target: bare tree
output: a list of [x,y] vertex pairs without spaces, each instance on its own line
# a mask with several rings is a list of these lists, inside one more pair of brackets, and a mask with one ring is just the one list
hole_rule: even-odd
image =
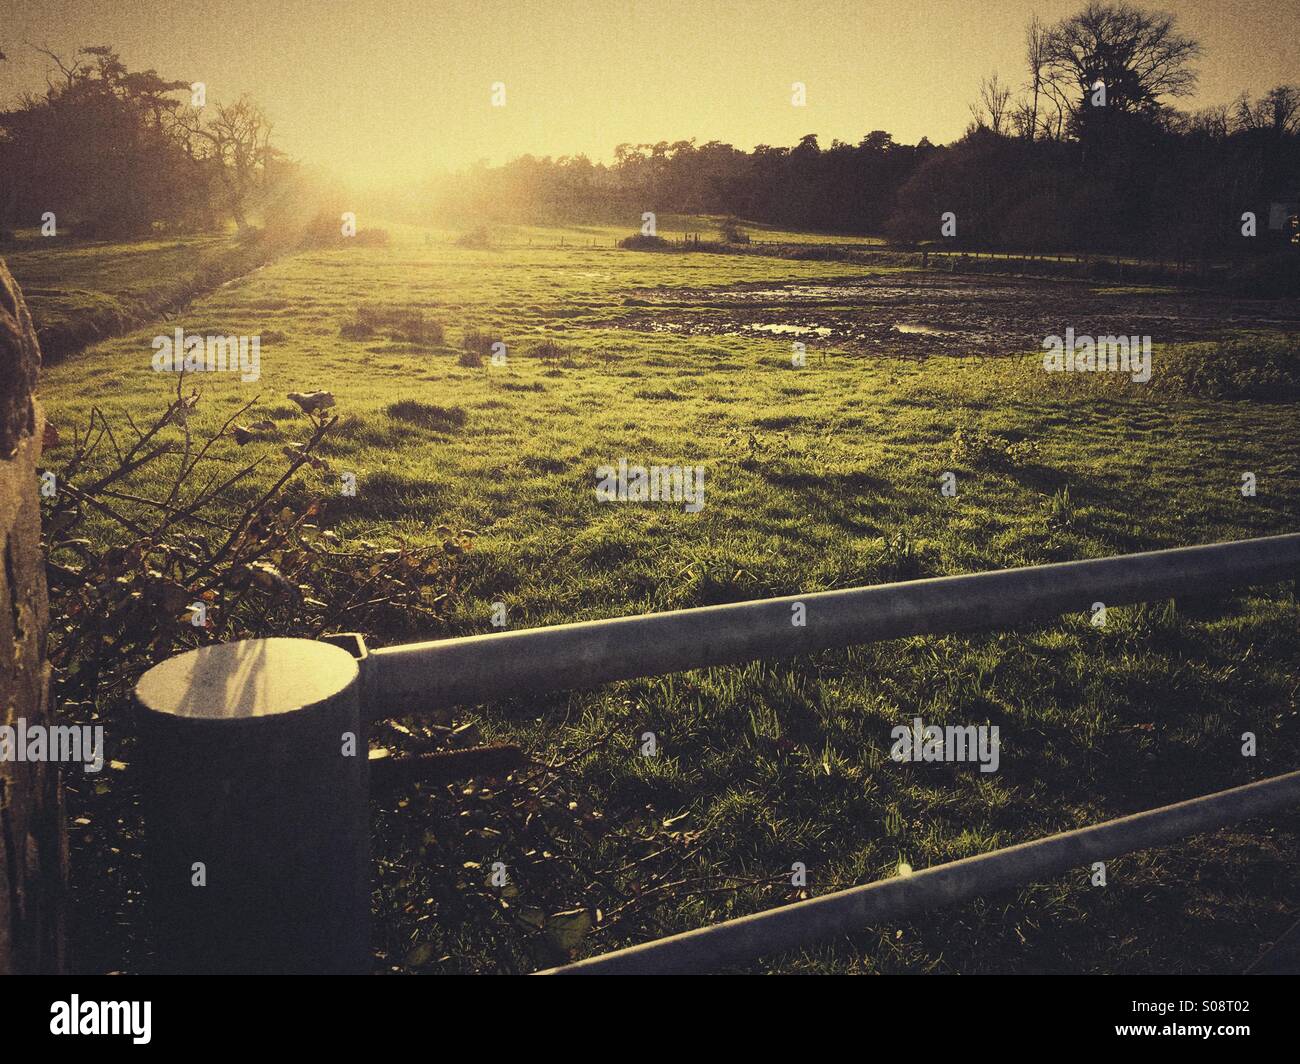
[[1252,104],[1247,94],[1243,93],[1234,104],[1234,117],[1238,130],[1267,130],[1279,136],[1300,131],[1300,86],[1283,84],[1275,87]]
[[[90,64],[80,60],[83,50],[79,50],[70,61],[64,59],[47,47],[25,42],[28,46],[38,53],[45,56],[53,62],[65,80],[65,89],[71,89],[80,79],[88,76],[93,68]],[[48,75],[46,81],[47,89],[54,93],[55,88]]]
[[1213,140],[1223,141],[1230,133],[1231,125],[1228,108],[1224,105],[1214,105],[1202,109],[1189,116],[1186,128],[1192,132],[1201,134]]
[[1066,82],[1054,76],[1050,70],[1045,67],[1041,81],[1039,114],[1036,123],[1040,136],[1060,140],[1064,135],[1066,122],[1069,116],[1073,114],[1076,101],[1073,87]]
[[[1042,94],[1045,71],[1048,60],[1048,32],[1040,17],[1034,13],[1026,29],[1026,60],[1030,77],[1028,87],[1031,99],[1028,103],[1028,116],[1018,116],[1017,123],[1022,129],[1022,135],[1031,141],[1036,139],[1039,122],[1040,99]],[[1025,105],[1021,105],[1022,113]]]
[[204,124],[198,111],[191,109],[178,116],[178,126],[192,155],[210,160],[216,168],[232,216],[241,231],[247,227],[247,210],[251,199],[262,184],[267,164],[274,152],[269,143],[272,124],[260,107],[248,96],[243,96],[233,105],[216,105],[214,116]]
[[1195,89],[1197,75],[1187,65],[1202,52],[1196,41],[1177,32],[1173,14],[1143,11],[1126,3],[1101,3],[1094,0],[1080,13],[1062,21],[1049,32],[1046,42],[1045,78],[1077,110],[1099,82],[1105,87],[1106,108],[1133,113],[1157,113],[1163,96],[1185,97]]
[[1037,117],[1030,99],[1019,99],[1014,103],[1010,115],[1010,124],[1016,135],[1022,139],[1031,140],[1035,137],[1037,126]]
[[1002,135],[1010,112],[1009,106],[1011,94],[1011,90],[1000,82],[997,72],[982,80],[976,102],[970,105],[971,112],[976,122],[980,127],[987,128],[998,135]]

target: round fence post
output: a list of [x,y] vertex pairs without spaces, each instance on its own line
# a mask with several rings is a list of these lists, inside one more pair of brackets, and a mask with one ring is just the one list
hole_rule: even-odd
[[359,973],[370,969],[367,747],[362,727],[360,670],[356,659],[344,649],[308,639],[270,638],[203,647],[157,664],[142,677],[135,690],[140,719],[148,904],[158,969],[163,972],[244,973]]

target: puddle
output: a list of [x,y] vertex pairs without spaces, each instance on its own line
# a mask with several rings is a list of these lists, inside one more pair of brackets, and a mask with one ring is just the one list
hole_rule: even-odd
[[780,335],[813,335],[824,337],[831,335],[832,329],[828,327],[817,327],[786,324],[746,324],[746,329]]
[[763,336],[837,344],[843,349],[870,354],[988,356],[1037,349],[1045,336],[1061,333],[1061,321],[1118,320],[1123,334],[1152,334],[1154,343],[1210,339],[1229,329],[1295,327],[1300,320],[1300,301],[1209,301],[1193,292],[1135,297],[1071,280],[1029,279],[990,281],[961,275],[939,279],[901,275],[886,279],[825,278],[811,284],[803,281],[769,282],[753,287],[735,286],[632,288],[626,306],[606,324],[613,327],[698,336]]
[[772,288],[761,288],[736,291],[732,294],[746,301],[766,302],[776,300],[795,300],[823,302],[828,301],[839,301],[849,298],[862,297],[879,292],[883,286],[858,283],[835,285],[793,284]]

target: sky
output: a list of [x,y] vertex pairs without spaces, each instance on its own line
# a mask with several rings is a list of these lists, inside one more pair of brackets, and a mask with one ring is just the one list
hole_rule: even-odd
[[[252,94],[275,121],[275,143],[297,159],[325,167],[356,186],[390,186],[483,159],[496,164],[520,155],[585,155],[608,162],[617,143],[717,139],[748,149],[757,144],[790,145],[806,134],[855,142],[872,129],[885,129],[901,142],[949,142],[963,133],[981,78],[995,71],[1017,86],[1023,81],[1023,29],[1035,11],[1049,24],[1083,7],[1083,0],[515,0],[38,0],[0,0],[0,101],[43,86],[47,61],[22,43],[42,44],[63,55],[87,44],[112,44],[131,69],[155,68],[164,77],[205,82],[210,102]],[[1258,94],[1278,83],[1300,81],[1300,0],[1181,0],[1147,5],[1175,12],[1183,31],[1202,41],[1200,89],[1183,107],[1231,102],[1243,89]],[[806,107],[791,106],[792,83],[806,84]],[[505,106],[493,106],[493,84],[505,85]]]

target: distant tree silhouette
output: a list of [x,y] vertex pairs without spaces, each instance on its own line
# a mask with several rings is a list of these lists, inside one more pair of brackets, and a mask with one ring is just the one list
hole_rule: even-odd
[[1012,89],[1000,81],[998,73],[994,73],[981,81],[977,101],[969,106],[977,126],[989,129],[995,134],[1000,135],[1009,130],[1011,119],[1011,104]]
[[34,49],[50,59],[55,69],[44,94],[24,94],[13,108],[0,113],[0,183],[8,188],[0,222],[36,225],[44,211],[54,211],[64,232],[71,222],[101,235],[125,235],[147,231],[154,223],[176,227],[195,224],[206,212],[205,176],[187,160],[169,131],[169,118],[181,104],[170,95],[189,86],[185,82],[165,80],[154,71],[130,72],[109,45],[84,47],[68,60],[45,48]]
[[233,104],[216,106],[214,115],[205,122],[198,110],[190,109],[179,114],[177,124],[186,150],[191,157],[210,166],[222,190],[224,203],[241,232],[248,227],[248,204],[262,188],[275,151],[270,144],[272,125],[260,107],[247,94]]
[[1128,4],[1091,2],[1082,12],[1061,21],[1047,33],[1043,42],[1045,78],[1073,100],[1076,117],[1089,113],[1085,106],[1098,82],[1105,87],[1105,111],[1152,114],[1160,108],[1163,96],[1182,97],[1194,91],[1197,77],[1187,64],[1202,52],[1198,42],[1177,32],[1175,16],[1160,12],[1146,12]]
[[190,94],[189,82],[163,78],[153,70],[130,71],[108,44],[82,47],[70,59],[42,46],[31,46],[51,62],[45,93],[26,93],[0,115],[0,227],[36,226],[45,212],[55,212],[59,232],[75,231],[102,236],[133,236],[159,229],[182,230],[212,227],[226,210],[244,229],[251,203],[265,191],[269,165],[279,158],[269,141],[271,125],[255,102],[246,96],[233,104],[194,110],[180,94]]

